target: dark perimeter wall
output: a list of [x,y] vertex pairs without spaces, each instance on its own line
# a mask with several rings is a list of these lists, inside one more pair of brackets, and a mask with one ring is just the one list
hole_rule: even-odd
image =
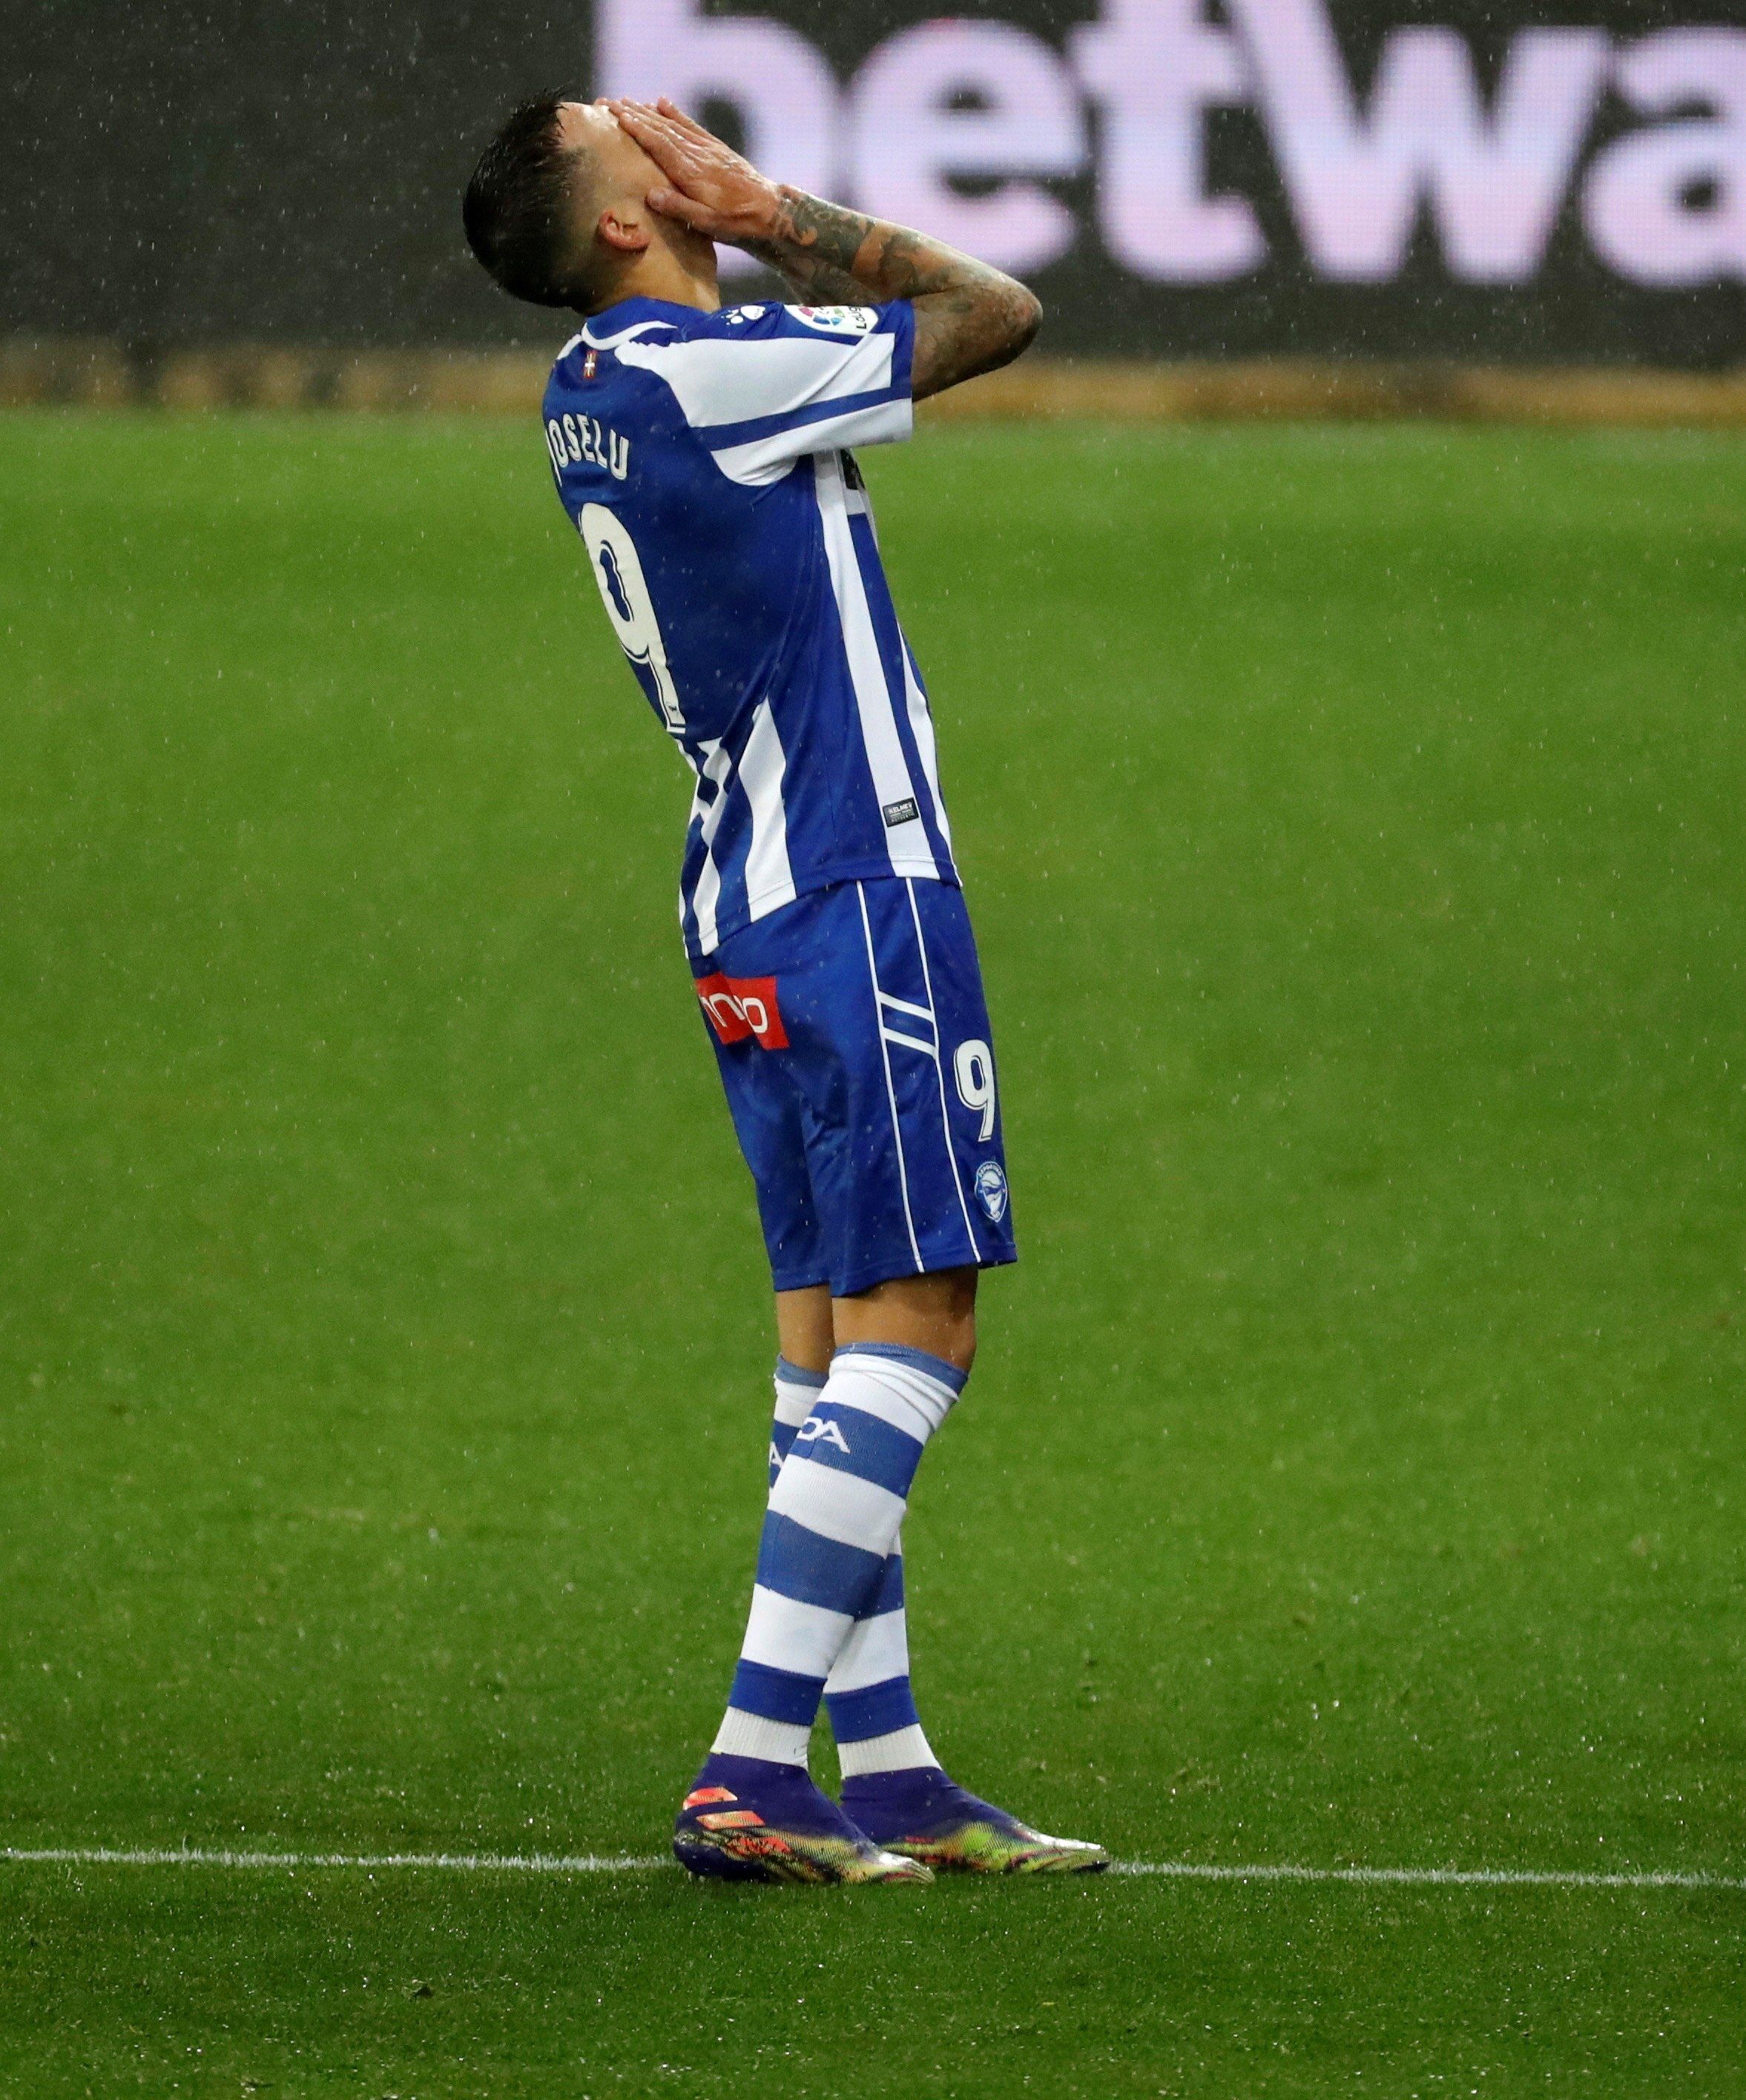
[[1746,360],[1746,7],[1696,0],[1001,0],[950,17],[886,0],[725,8],[696,0],[579,0],[564,7],[420,0],[345,9],[327,0],[179,0],[148,9],[111,0],[4,0],[7,119],[0,141],[0,333],[99,335],[151,348],[239,338],[340,345],[549,343],[555,319],[502,299],[461,245],[457,201],[473,156],[500,112],[530,86],[573,81],[650,93],[666,86],[707,109],[777,173],[957,237],[1028,277],[1050,304],[1051,349],[1090,355],[1302,355],[1724,365]]

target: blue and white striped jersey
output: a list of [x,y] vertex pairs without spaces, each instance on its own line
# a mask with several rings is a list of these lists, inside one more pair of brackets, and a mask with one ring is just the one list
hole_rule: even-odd
[[892,607],[863,483],[847,447],[909,436],[913,308],[747,305],[711,313],[639,297],[597,315],[558,356],[545,398],[546,432],[561,501],[578,527],[612,626],[646,696],[696,776],[681,880],[680,918],[691,961],[701,965],[728,936],[803,893],[838,881],[891,875],[957,881],[937,777],[933,730],[922,682]]

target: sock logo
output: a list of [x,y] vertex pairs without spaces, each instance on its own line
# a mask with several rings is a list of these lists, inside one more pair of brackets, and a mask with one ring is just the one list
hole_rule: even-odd
[[829,1443],[846,1455],[851,1455],[851,1449],[837,1423],[810,1415],[797,1433],[796,1442],[808,1444]]

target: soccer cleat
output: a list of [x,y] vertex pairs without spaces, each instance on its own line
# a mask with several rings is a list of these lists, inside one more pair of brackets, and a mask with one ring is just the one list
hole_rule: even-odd
[[1094,1843],[1045,1836],[956,1785],[939,1767],[920,1767],[848,1778],[842,1788],[842,1807],[874,1844],[940,1871],[996,1874],[1086,1873],[1103,1870],[1111,1864],[1106,1851]]
[[933,1876],[926,1864],[877,1847],[820,1789],[802,1768],[725,1754],[711,1754],[685,1798],[675,1825],[673,1849],[682,1864],[696,1875],[735,1880],[829,1885],[931,1882]]

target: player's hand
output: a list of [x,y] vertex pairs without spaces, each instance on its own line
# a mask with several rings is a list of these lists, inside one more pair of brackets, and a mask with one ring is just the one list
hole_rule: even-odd
[[652,106],[626,99],[610,99],[606,105],[623,129],[646,151],[667,178],[667,184],[651,189],[646,201],[652,210],[674,219],[714,240],[737,245],[769,238],[781,205],[779,189],[744,158],[664,97]]

